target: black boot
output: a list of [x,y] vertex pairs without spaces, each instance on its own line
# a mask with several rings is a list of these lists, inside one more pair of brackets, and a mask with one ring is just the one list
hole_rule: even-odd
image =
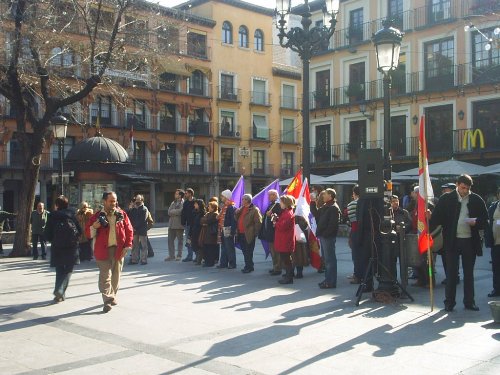
[[281,284],[293,284],[293,269],[291,268],[286,270],[286,274],[282,279],[278,281]]

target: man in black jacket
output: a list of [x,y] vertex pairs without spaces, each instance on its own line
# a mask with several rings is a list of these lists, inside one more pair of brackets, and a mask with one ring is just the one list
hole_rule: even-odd
[[281,266],[280,257],[279,253],[276,253],[274,247],[274,238],[275,232],[274,225],[272,219],[273,215],[279,215],[282,210],[279,202],[279,198],[278,191],[272,189],[268,191],[269,204],[263,216],[263,221],[258,237],[260,239],[269,242],[269,249],[272,257],[273,267],[269,272],[272,275],[281,275],[282,270]]
[[135,206],[128,213],[134,231],[133,242],[132,257],[129,264],[138,264],[139,260],[139,248],[140,250],[140,261],[141,265],[147,264],[147,256],[148,252],[147,239],[147,231],[148,229],[147,224],[148,210],[144,203],[144,197],[138,193],[135,198]]
[[464,284],[464,295],[463,302],[466,309],[476,311],[480,309],[475,305],[474,294],[474,278],[473,271],[476,255],[482,255],[482,246],[479,231],[486,228],[488,221],[488,216],[484,200],[478,195],[470,191],[473,181],[469,175],[463,174],[457,178],[456,190],[442,195],[439,200],[431,215],[430,222],[431,230],[439,225],[443,226],[443,250],[446,256],[447,278],[444,303],[446,312],[452,311],[456,303],[457,270],[460,254],[462,258],[462,264]]
[[493,290],[488,295],[488,297],[500,297],[500,203],[500,187],[497,190],[497,201],[493,202],[488,209],[489,224],[485,231],[485,246],[491,248],[491,253],[493,277]]

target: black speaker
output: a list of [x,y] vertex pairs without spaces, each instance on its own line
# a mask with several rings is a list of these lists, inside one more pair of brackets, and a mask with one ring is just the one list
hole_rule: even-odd
[[383,157],[382,149],[360,149],[358,156],[359,167],[358,174],[358,182],[360,190],[360,199],[375,198],[384,198]]

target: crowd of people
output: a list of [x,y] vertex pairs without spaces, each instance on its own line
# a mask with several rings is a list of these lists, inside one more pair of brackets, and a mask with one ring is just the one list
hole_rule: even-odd
[[[245,263],[240,272],[247,274],[255,271],[254,250],[257,238],[262,241],[272,260],[271,276],[280,276],[279,284],[288,284],[303,277],[303,267],[310,265],[312,244],[310,234],[312,223],[301,215],[295,215],[295,198],[290,195],[281,195],[275,190],[268,190],[268,206],[261,212],[253,202],[252,194],[243,194],[238,208],[230,190],[221,191],[220,197],[213,197],[207,201],[196,198],[193,189],[177,189],[168,210],[168,254],[164,261],[193,262],[197,265],[222,269],[236,269],[236,248],[241,249]],[[120,209],[115,192],[104,192],[101,207],[95,212],[84,201],[76,211],[69,208],[67,197],[61,196],[55,200],[54,212],[49,213],[40,201],[31,216],[32,246],[33,260],[47,257],[46,240],[51,242],[51,266],[55,268],[54,303],[62,302],[75,264],[95,258],[99,271],[99,290],[102,296],[104,312],[109,312],[117,303],[117,294],[125,258],[130,253],[129,265],[147,265],[148,256],[155,254],[146,234],[154,222],[141,194],[136,195],[126,210]],[[471,191],[472,179],[469,175],[460,175],[455,183],[443,184],[441,197],[430,202],[427,214],[434,239],[433,254],[441,254],[445,275],[445,311],[452,311],[456,303],[456,288],[460,281],[459,262],[461,257],[464,289],[464,305],[467,310],[478,310],[474,297],[474,278],[473,273],[476,256],[482,255],[483,243],[491,249],[493,276],[493,289],[487,297],[500,297],[500,187],[497,192],[497,200],[487,208],[482,198]],[[350,227],[348,244],[352,251],[353,270],[349,283],[359,285],[358,293],[373,291],[373,276],[369,263],[373,246],[380,246],[373,230],[381,224],[374,222],[374,202],[361,198],[359,185],[352,188],[352,200],[347,206],[347,221]],[[311,192],[310,210],[315,222],[315,235],[320,245],[321,263],[317,268],[325,276],[318,288],[325,289],[337,288],[337,269],[336,242],[341,216],[334,189],[328,188]],[[408,200],[394,195],[390,199],[396,231],[408,234],[417,234],[417,199],[419,187],[415,185]],[[414,286],[428,286],[430,281],[428,258],[422,255],[420,265],[413,268],[416,280]],[[3,221],[14,215],[0,210]],[[431,269],[435,266],[435,257],[431,257]],[[395,243],[395,249],[400,245],[397,237]],[[395,250],[395,257],[400,253]]]

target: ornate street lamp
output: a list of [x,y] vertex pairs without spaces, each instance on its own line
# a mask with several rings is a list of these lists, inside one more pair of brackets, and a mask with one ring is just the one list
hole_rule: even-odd
[[384,178],[388,184],[387,190],[392,192],[391,173],[391,156],[390,154],[391,140],[390,93],[391,83],[391,73],[396,70],[399,62],[400,49],[403,33],[399,30],[391,26],[392,22],[386,19],[383,24],[384,27],[373,35],[372,40],[375,46],[376,50],[377,65],[378,69],[383,75],[384,111],[384,159],[385,163]]
[[59,172],[60,194],[62,195],[64,194],[63,173],[64,143],[66,137],[68,121],[67,118],[59,114],[55,116],[50,120],[50,125],[53,132],[54,137],[58,140],[59,150]]
[[[385,195],[386,199],[386,208],[383,221],[381,224],[380,231],[382,243],[382,251],[379,258],[382,266],[379,270],[379,290],[384,290],[392,293],[397,282],[396,277],[396,258],[393,254],[393,246],[395,242],[396,234],[394,230],[394,223],[390,200],[392,194],[391,167],[391,156],[390,152],[391,142],[390,92],[391,84],[391,73],[398,67],[400,50],[403,33],[399,30],[391,26],[391,20],[385,20],[383,24],[384,27],[373,35],[372,40],[375,46],[376,50],[377,65],[378,69],[383,75],[384,107],[384,179],[386,183]],[[409,294],[398,284],[410,298]]]
[[291,12],[291,0],[276,0],[276,13],[279,18],[277,21],[278,35],[280,41],[280,45],[284,48],[288,48],[298,53],[302,61],[303,67],[302,75],[303,85],[302,112],[303,121],[302,160],[303,176],[308,178],[310,184],[310,145],[309,122],[309,63],[312,56],[325,48],[328,44],[331,37],[334,33],[336,24],[339,7],[339,0],[326,0],[324,11],[325,20],[331,25],[310,28],[312,23],[311,18],[310,8],[307,0],[305,0],[305,10],[301,20],[302,28],[298,27],[287,27],[289,16]]

